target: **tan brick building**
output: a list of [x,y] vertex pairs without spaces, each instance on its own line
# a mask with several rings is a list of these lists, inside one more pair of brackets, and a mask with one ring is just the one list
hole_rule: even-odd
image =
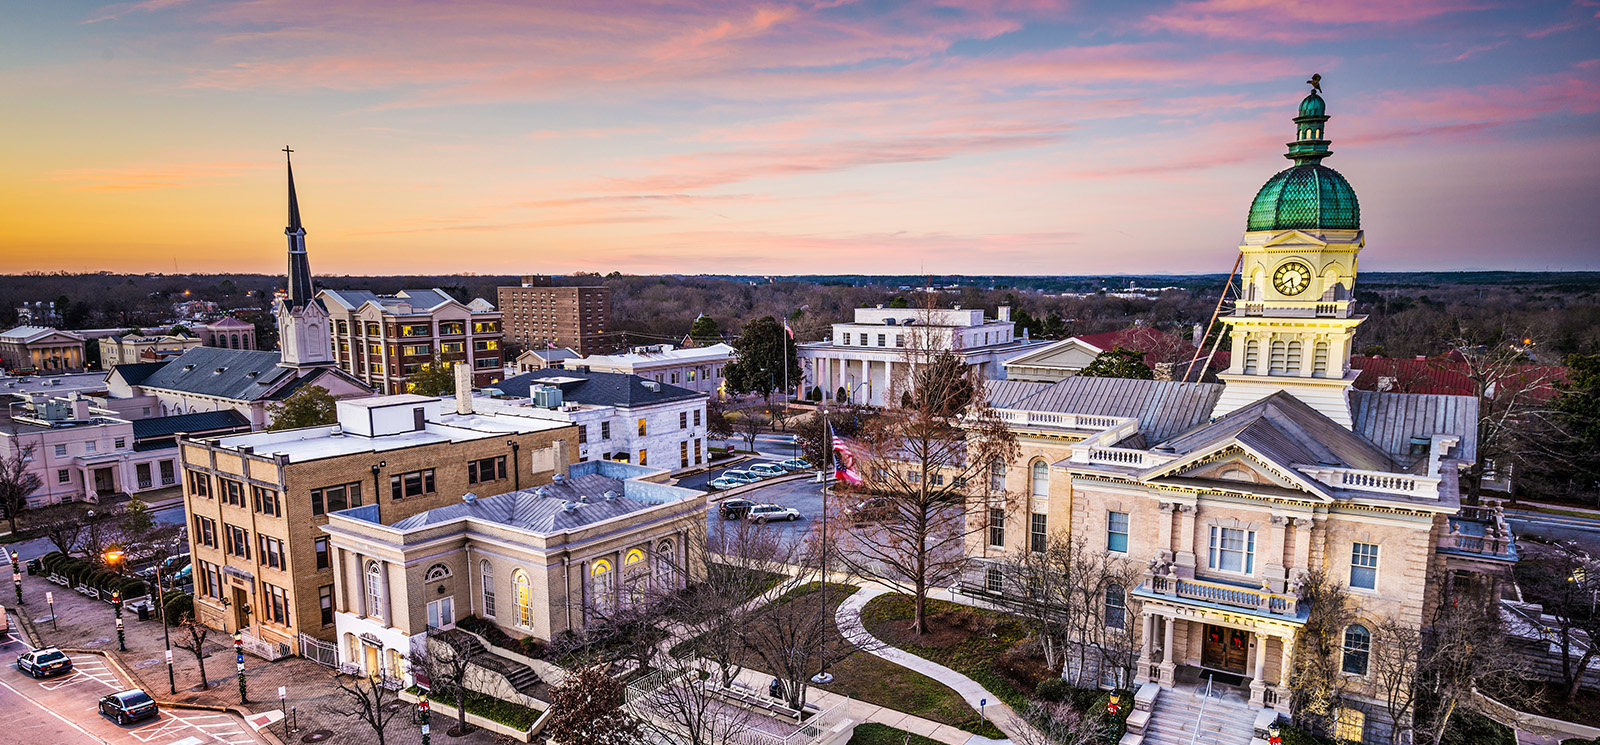
[[466,363],[473,373],[472,386],[487,386],[502,379],[505,362],[502,347],[501,313],[482,297],[463,304],[441,289],[413,289],[386,296],[359,290],[322,290],[316,298],[328,312],[333,358],[341,369],[383,393],[407,393],[406,377],[437,358],[447,363]]
[[183,441],[181,445],[185,502],[189,526],[197,615],[207,624],[230,632],[244,628],[261,640],[299,651],[299,633],[331,641],[334,633],[333,557],[321,528],[330,512],[368,504],[387,522],[460,501],[466,492],[487,496],[548,483],[564,472],[577,451],[575,428],[560,422],[471,412],[469,396],[452,401],[404,394],[338,402],[338,425]]
[[528,350],[559,348],[570,348],[582,356],[606,353],[615,348],[607,331],[610,309],[610,289],[604,286],[552,286],[548,277],[531,275],[524,277],[520,286],[503,286],[498,288],[498,308],[504,316],[507,341]]

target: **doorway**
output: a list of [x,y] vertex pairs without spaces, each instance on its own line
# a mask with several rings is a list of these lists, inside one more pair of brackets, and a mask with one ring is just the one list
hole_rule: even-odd
[[1202,667],[1239,673],[1245,673],[1249,646],[1249,632],[1242,630],[1207,624],[1204,629],[1204,639],[1202,647],[1201,663]]
[[111,468],[100,468],[93,471],[94,488],[97,493],[103,494],[107,494],[115,492],[114,478]]
[[233,602],[232,604],[234,612],[235,630],[243,630],[249,626],[249,617],[248,600],[246,592],[243,588],[234,587],[233,590]]

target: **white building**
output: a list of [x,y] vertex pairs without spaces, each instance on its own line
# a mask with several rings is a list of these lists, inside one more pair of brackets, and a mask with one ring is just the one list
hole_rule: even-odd
[[635,375],[663,384],[677,386],[692,391],[709,394],[721,392],[724,384],[723,368],[736,353],[729,344],[719,343],[703,347],[677,348],[669,344],[635,347],[625,353],[609,355],[594,355],[577,359],[567,359],[560,363],[566,369]]
[[830,340],[798,345],[798,354],[805,373],[805,388],[820,387],[826,399],[833,400],[841,388],[851,402],[881,406],[892,382],[905,371],[895,368],[905,365],[908,349],[953,349],[962,354],[968,365],[976,367],[985,379],[1005,379],[1004,361],[1051,343],[1017,337],[1008,306],[999,308],[999,319],[986,319],[982,309],[899,309],[878,307],[856,309],[853,322],[833,324]]
[[634,375],[549,369],[518,375],[482,392],[495,398],[478,405],[487,410],[578,424],[579,461],[614,460],[675,470],[700,465],[706,461],[706,406],[709,395]]

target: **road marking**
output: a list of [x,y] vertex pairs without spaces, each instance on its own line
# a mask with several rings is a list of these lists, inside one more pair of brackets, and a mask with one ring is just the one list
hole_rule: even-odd
[[107,741],[95,735],[76,723],[66,718],[28,696],[21,691],[0,680],[0,686],[31,702],[40,709],[66,724],[86,736],[103,743]]
[[212,713],[178,714],[179,710],[163,709],[161,719],[130,731],[133,736],[141,742],[150,742],[158,738],[171,737],[192,730],[199,733],[199,737],[192,735],[182,742],[204,743],[212,739],[230,745],[241,745],[258,742],[228,714]]
[[254,730],[258,731],[264,727],[269,725],[283,718],[282,712],[278,710],[270,710],[268,711],[253,715],[245,718],[246,723]]

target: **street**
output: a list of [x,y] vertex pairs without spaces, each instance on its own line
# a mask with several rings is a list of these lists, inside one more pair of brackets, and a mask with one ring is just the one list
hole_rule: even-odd
[[73,654],[74,671],[57,677],[36,680],[15,668],[15,657],[30,649],[27,643],[8,633],[0,644],[0,659],[6,662],[0,678],[0,742],[13,743],[77,745],[151,743],[159,745],[198,745],[255,743],[256,739],[236,717],[222,712],[163,709],[158,717],[121,727],[97,712],[97,702],[103,695],[128,688],[100,655]]
[[1559,541],[1580,549],[1592,556],[1600,556],[1600,517],[1582,517],[1522,511],[1507,508],[1505,512],[1506,522],[1518,536],[1535,534],[1550,540]]

